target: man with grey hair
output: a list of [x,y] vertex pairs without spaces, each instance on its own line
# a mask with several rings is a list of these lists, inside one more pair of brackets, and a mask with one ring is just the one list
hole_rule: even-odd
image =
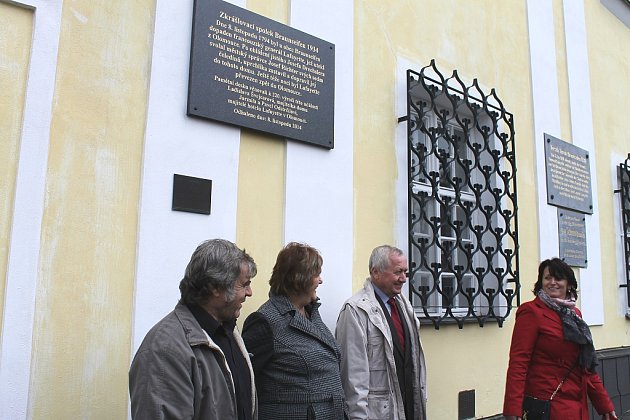
[[129,388],[131,400],[131,414],[133,419],[200,419],[257,420],[256,392],[250,359],[236,326],[236,322],[245,299],[252,295],[251,282],[257,271],[256,263],[246,252],[227,240],[213,239],[200,244],[191,257],[180,285],[181,298],[175,309],[155,325],[147,334],[133,360],[129,374]]
[[370,277],[365,281],[364,287],[345,302],[338,317],[336,332],[336,339],[342,350],[341,370],[343,386],[351,420],[381,418],[397,420],[426,420],[426,373],[424,355],[419,336],[419,322],[409,301],[401,292],[407,280],[408,270],[407,258],[400,249],[386,245],[373,249],[369,262]]

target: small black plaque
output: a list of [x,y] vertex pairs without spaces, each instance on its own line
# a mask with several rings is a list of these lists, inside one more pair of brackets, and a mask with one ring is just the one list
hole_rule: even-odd
[[467,420],[475,418],[475,389],[471,390],[461,391],[458,394],[458,420]]
[[334,45],[313,36],[224,1],[195,0],[192,35],[187,115],[202,117],[265,132],[331,149],[334,147]]
[[588,263],[587,254],[586,229],[585,218],[584,214],[571,211],[564,209],[558,209],[558,222],[559,244],[559,257],[570,266],[586,268]]
[[545,133],[545,148],[547,183],[547,200],[548,204],[569,209],[583,213],[592,214],[593,210],[589,155],[587,151]]
[[204,214],[210,215],[211,211],[211,202],[212,180],[205,179],[176,174],[174,174],[173,183],[172,210]]

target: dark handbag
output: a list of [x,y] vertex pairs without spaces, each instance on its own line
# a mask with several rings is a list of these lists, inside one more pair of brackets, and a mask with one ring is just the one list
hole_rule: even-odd
[[523,405],[523,411],[522,420],[550,420],[551,402],[577,363],[577,359],[576,361],[567,372],[560,382],[551,396],[549,400],[541,399],[526,395],[524,396]]
[[523,402],[523,413],[522,420],[550,420],[551,400],[540,399],[530,396],[525,395]]

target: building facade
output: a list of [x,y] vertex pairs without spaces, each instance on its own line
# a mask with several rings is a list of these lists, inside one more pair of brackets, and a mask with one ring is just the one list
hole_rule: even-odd
[[[0,0],[0,309],[0,419],[128,418],[127,372],[132,357],[148,329],[175,306],[185,265],[198,242],[215,237],[231,239],[253,256],[259,267],[243,317],[267,299],[268,281],[277,252],[289,241],[307,242],[323,254],[322,316],[332,329],[342,302],[361,286],[368,273],[368,257],[373,247],[388,242],[409,251],[418,268],[433,250],[435,260],[409,282],[423,325],[421,333],[428,364],[429,419],[484,418],[501,413],[510,338],[517,304],[531,299],[539,261],[559,254],[558,207],[548,204],[545,141],[547,134],[588,152],[593,212],[584,214],[587,264],[577,268],[581,309],[591,328],[597,349],[611,349],[623,356],[630,345],[628,278],[619,169],[630,152],[630,45],[630,4],[625,0],[483,0],[472,2],[460,0],[319,0],[230,0],[236,5],[332,43],[335,47],[334,148],[330,150],[264,133],[186,115],[193,1]],[[435,89],[459,88],[460,96],[493,109],[504,118],[478,117],[474,105],[453,108],[452,115],[484,120],[474,138],[483,138],[489,155],[478,154],[466,127],[439,118],[445,102],[423,120],[409,108],[409,74],[426,74],[439,82],[439,73],[449,80]],[[172,210],[173,174],[213,180],[210,215]],[[464,250],[486,248],[489,238],[473,234],[486,205],[494,208],[496,228],[519,235],[499,235],[491,248],[512,251],[513,258],[482,258]],[[494,191],[503,172],[510,173],[509,192],[519,199],[512,202],[500,193],[491,206],[473,187],[501,147],[514,164],[497,163],[487,191]],[[426,235],[410,228],[418,216],[436,222]],[[488,272],[495,263],[492,287],[473,276],[477,267]],[[419,209],[410,204],[410,192],[429,199]],[[471,180],[469,191],[456,185],[455,178]],[[435,245],[413,248],[414,238],[425,240]],[[417,100],[434,103],[430,88]],[[409,129],[413,121],[425,124],[425,132]],[[504,209],[519,218],[499,221]],[[617,393],[627,400],[630,391],[619,385]],[[440,144],[433,158],[421,152]],[[477,199],[482,204],[477,211],[465,209]],[[417,174],[421,164],[433,184]],[[464,315],[470,307],[485,320]],[[474,171],[462,163],[466,160],[479,163]],[[436,329],[430,317],[446,319]],[[484,136],[484,124],[492,127],[493,136]],[[469,146],[457,147],[463,137]],[[422,292],[438,291],[421,299]]]

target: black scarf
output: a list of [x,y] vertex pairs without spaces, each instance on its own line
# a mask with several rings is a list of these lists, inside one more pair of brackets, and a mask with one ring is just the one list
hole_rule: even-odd
[[573,308],[575,305],[568,302],[572,302],[552,298],[541,289],[537,295],[547,306],[559,314],[562,321],[564,339],[580,345],[580,351],[578,359],[578,364],[592,372],[598,364],[598,360],[593,343],[591,332],[588,326],[581,317],[579,317]]

